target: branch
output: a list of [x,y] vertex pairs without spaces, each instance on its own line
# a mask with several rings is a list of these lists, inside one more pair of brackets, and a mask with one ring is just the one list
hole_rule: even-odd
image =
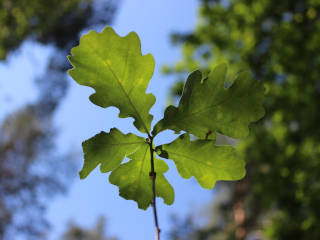
[[154,220],[155,224],[156,234],[155,240],[160,240],[160,230],[158,222],[157,212],[156,205],[156,192],[155,187],[156,173],[154,170],[154,154],[153,143],[153,139],[154,138],[150,137],[149,146],[150,146],[151,162],[151,170],[149,174],[150,178],[152,182],[152,200],[151,204],[153,209]]

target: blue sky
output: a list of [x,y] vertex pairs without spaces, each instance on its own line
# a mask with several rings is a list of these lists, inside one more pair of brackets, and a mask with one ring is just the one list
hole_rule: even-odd
[[[154,226],[151,208],[146,211],[138,209],[135,202],[125,200],[118,196],[118,188],[108,182],[108,174],[102,174],[97,169],[84,180],[75,179],[70,185],[70,189],[68,193],[55,198],[49,206],[47,216],[52,225],[50,239],[54,240],[58,238],[71,220],[82,226],[91,227],[100,215],[107,217],[107,230],[110,235],[116,236],[123,240],[136,239],[154,239]],[[127,34],[131,31],[136,31],[141,40],[143,54],[151,52],[156,61],[156,69],[147,91],[153,93],[156,97],[157,101],[151,111],[154,116],[153,124],[161,118],[166,104],[168,90],[174,81],[174,77],[163,76],[160,71],[162,65],[173,63],[180,58],[181,52],[179,48],[173,48],[170,43],[170,34],[174,31],[190,31],[195,27],[197,16],[197,8],[198,4],[196,0],[161,0],[156,1],[144,0],[122,0],[113,25],[116,32],[122,36]],[[67,96],[59,108],[55,118],[55,123],[60,132],[57,142],[60,152],[71,150],[80,153],[77,165],[80,170],[82,162],[81,142],[93,136],[102,130],[107,131],[112,127],[116,127],[125,133],[132,132],[139,134],[132,126],[132,119],[121,119],[117,117],[119,111],[114,108],[103,109],[89,102],[88,97],[93,93],[92,89],[78,85],[70,78],[70,89]],[[0,94],[3,98],[0,102],[0,108],[5,113],[14,107],[18,107],[35,99],[36,91],[33,81],[35,76],[41,74],[38,70],[44,67],[46,63],[45,59],[53,50],[27,41],[21,51],[10,57],[8,63],[0,65],[0,72],[5,78],[0,79]],[[197,213],[212,199],[212,192],[201,188],[194,179],[186,180],[181,178],[178,174],[173,163],[168,161],[170,169],[166,176],[175,189],[175,203],[171,206],[166,206],[160,198],[157,202],[160,225],[162,232],[162,240],[167,240],[166,232],[170,230],[170,215],[174,213],[182,217],[191,212]],[[157,144],[169,142],[175,136],[169,132],[164,132],[155,140]],[[15,79],[5,83],[3,79]],[[204,219],[199,215],[199,223]]]

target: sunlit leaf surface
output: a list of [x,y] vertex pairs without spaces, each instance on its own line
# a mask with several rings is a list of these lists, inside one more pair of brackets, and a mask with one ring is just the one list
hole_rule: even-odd
[[70,76],[80,84],[94,88],[96,92],[90,96],[90,100],[95,104],[104,108],[114,106],[120,110],[119,117],[125,118],[132,117],[135,119],[134,124],[139,130],[146,133],[150,131],[151,122],[153,117],[148,113],[155,101],[155,97],[151,94],[145,94],[149,81],[153,74],[155,62],[151,54],[141,56],[141,48],[140,41],[136,33],[132,32],[125,37],[121,37],[114,32],[112,28],[107,27],[100,33],[91,31],[81,37],[79,46],[72,48],[69,60],[74,68],[69,71]]

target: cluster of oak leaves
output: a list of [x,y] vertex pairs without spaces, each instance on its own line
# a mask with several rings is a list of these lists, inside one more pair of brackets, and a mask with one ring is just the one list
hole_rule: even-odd
[[[83,179],[87,177],[90,172],[100,164],[101,173],[111,172],[109,179],[110,183],[118,186],[120,195],[126,199],[131,199],[137,202],[140,209],[147,209],[152,199],[152,189],[149,173],[151,168],[149,140],[155,138],[158,133],[168,129],[173,130],[177,133],[184,131],[185,133],[179,136],[171,143],[153,147],[160,157],[173,160],[180,175],[184,178],[194,177],[202,187],[211,189],[217,180],[239,180],[245,175],[245,162],[237,157],[235,150],[232,146],[217,146],[215,139],[216,132],[236,139],[245,137],[249,134],[248,125],[262,118],[264,114],[263,104],[264,98],[264,91],[263,84],[254,80],[249,72],[240,72],[227,89],[226,80],[227,66],[223,64],[218,65],[208,74],[198,70],[191,73],[186,81],[182,96],[177,107],[170,106],[165,110],[164,117],[151,130],[151,122],[154,117],[148,113],[155,102],[155,96],[145,93],[149,82],[153,74],[155,63],[151,54],[142,55],[140,41],[137,35],[133,31],[124,37],[120,37],[108,26],[100,33],[92,31],[81,37],[79,46],[72,48],[69,60],[74,68],[68,71],[72,78],[81,85],[89,86],[95,89],[95,93],[90,96],[91,102],[104,108],[112,106],[116,107],[120,110],[119,117],[123,118],[132,117],[134,121],[134,126],[146,137],[141,137],[134,134],[124,134],[116,128],[111,129],[109,133],[101,132],[83,143],[83,148],[85,161],[79,176]],[[154,164],[157,175],[156,184],[156,196],[163,198],[165,204],[172,204],[174,200],[174,190],[163,174],[169,169],[164,160],[154,158]],[[190,135],[194,135],[196,140],[190,141]],[[125,158],[130,160],[121,165]]]

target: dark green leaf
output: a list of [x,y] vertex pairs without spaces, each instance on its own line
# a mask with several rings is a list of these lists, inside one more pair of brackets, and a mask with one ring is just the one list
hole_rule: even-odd
[[171,129],[178,132],[182,130],[186,131],[201,138],[205,138],[208,133],[213,133],[218,132],[231,137],[237,138],[241,138],[248,135],[248,127],[249,123],[256,121],[264,115],[264,110],[262,106],[264,98],[264,91],[263,84],[253,79],[250,73],[246,72],[241,72],[229,88],[225,88],[226,80],[226,74],[227,68],[225,64],[218,65],[205,79],[200,71],[196,71],[190,74],[184,87],[183,93],[178,107],[170,106],[166,109],[163,119],[157,123],[153,131],[154,135],[166,129]]

